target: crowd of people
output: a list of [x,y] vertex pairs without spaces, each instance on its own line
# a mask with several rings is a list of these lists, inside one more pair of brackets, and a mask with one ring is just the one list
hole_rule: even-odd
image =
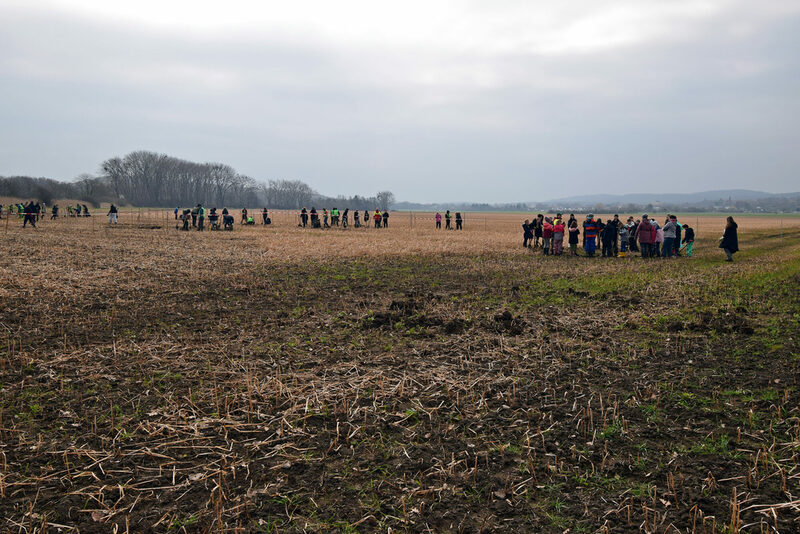
[[[206,219],[208,219],[209,229],[213,231],[222,229],[230,231],[234,228],[234,216],[225,206],[220,213],[216,207],[211,208],[208,210],[201,204],[197,204],[195,207],[182,209],[177,206],[174,210],[175,220],[180,221],[182,225],[179,230],[186,231],[193,229],[200,231],[204,231],[206,227]],[[252,217],[248,217],[246,209],[243,209],[243,224],[255,224]],[[265,207],[265,221],[267,211]]]
[[[11,216],[16,215],[19,219],[23,220],[23,228],[30,224],[35,228],[35,223],[43,219],[46,215],[47,211],[47,207],[46,203],[37,201],[30,201],[23,203],[13,203],[8,205],[7,208],[0,204],[0,220],[5,216]],[[74,206],[69,204],[66,212],[61,212],[61,216],[67,217],[90,217],[91,215],[87,204],[75,204]],[[57,219],[60,213],[60,207],[55,203],[51,208],[51,213],[50,220]]]
[[[625,257],[629,252],[639,252],[642,258],[675,258],[681,256],[692,257],[696,231],[687,224],[679,222],[676,215],[667,215],[662,226],[656,219],[643,214],[641,218],[628,217],[626,221],[622,221],[617,213],[605,223],[601,218],[595,219],[594,214],[588,214],[581,225],[573,213],[565,222],[560,212],[553,217],[538,214],[533,221],[527,219],[522,223],[524,248],[540,249],[544,255],[563,255],[565,237],[570,255],[577,256],[579,242],[586,256],[594,257],[599,249],[601,257]],[[733,255],[738,249],[737,223],[729,215],[719,247],[725,251],[728,261],[733,261]]]
[[675,215],[668,215],[662,227],[655,219],[645,214],[639,220],[632,217],[623,222],[617,213],[605,223],[601,218],[595,219],[594,214],[588,214],[580,226],[574,214],[565,221],[559,212],[555,217],[549,217],[539,214],[532,222],[526,219],[523,225],[523,247],[541,248],[544,255],[562,255],[564,250],[563,245],[566,237],[570,255],[577,256],[579,242],[586,255],[593,258],[599,250],[602,257],[624,257],[630,252],[640,252],[643,258],[663,257],[668,258],[680,256],[683,251],[687,257],[693,256],[694,230],[687,224],[680,224]]
[[[579,243],[586,256],[593,257],[599,252],[602,257],[624,257],[633,252],[639,252],[643,258],[661,258],[692,257],[696,232],[688,224],[679,222],[677,215],[667,215],[662,224],[645,213],[639,218],[629,217],[624,221],[616,214],[606,222],[590,213],[581,223],[572,213],[566,221],[560,212],[553,217],[538,214],[532,221],[527,219],[522,224],[524,249],[541,250],[544,255],[563,256],[565,240],[571,257],[579,255],[578,247]],[[389,211],[377,209],[373,212],[354,210],[322,209],[321,215],[314,206],[309,211],[305,207],[300,210],[298,226],[316,228],[349,227],[351,214],[354,228],[369,227],[371,219],[375,228],[388,228]],[[210,230],[234,230],[234,215],[225,207],[219,214],[216,207],[207,210],[201,203],[192,208],[174,208],[175,219],[182,222],[181,231],[193,229],[204,232],[207,218]],[[46,216],[47,206],[43,201],[9,204],[6,212],[0,204],[0,219],[16,214],[23,222],[23,228],[29,224],[33,227]],[[733,254],[738,251],[738,224],[729,215],[719,246],[725,252],[727,261],[733,261]],[[447,209],[443,216],[437,211],[434,216],[435,228],[441,230],[443,218],[447,229],[462,230],[464,218],[460,212],[453,214]],[[65,217],[91,217],[89,210],[84,203],[67,206]],[[242,208],[240,224],[255,225],[255,218],[246,208]],[[107,215],[110,224],[118,223],[118,209],[112,204]],[[271,225],[268,208],[261,209],[261,225]],[[60,212],[57,204],[51,207],[51,219],[57,219]],[[455,219],[455,229],[450,222]]]
[[[357,228],[388,228],[390,215],[388,210],[375,209],[374,212],[354,210],[347,208],[342,211],[335,207],[330,209],[326,208],[319,210],[315,207],[308,208],[304,207],[297,214],[298,227],[327,229],[335,227],[346,228],[350,226]],[[205,219],[207,218],[211,229],[219,229],[220,217],[217,212],[217,207],[207,210],[200,203],[193,208],[182,209],[177,207],[173,211],[175,219],[182,222],[181,230],[187,231],[193,228],[202,232],[205,228]],[[463,230],[464,218],[460,212],[451,213],[448,209],[443,216],[438,211],[434,216],[435,228],[441,229],[443,218],[445,223],[444,229]],[[221,210],[222,220],[222,226],[229,230],[233,229],[233,216],[226,207]],[[242,208],[240,224],[245,225],[256,225],[255,219],[246,208]],[[272,224],[267,210],[265,206],[261,211],[261,224],[266,225]]]
[[[299,213],[299,227],[324,228],[340,227],[345,228],[349,226],[351,213],[354,228],[369,227],[371,221],[375,228],[387,228],[390,215],[388,210],[377,209],[373,212],[364,209],[363,216],[359,210],[351,211],[347,209],[341,211],[334,207],[329,210],[325,208],[320,211],[313,207],[309,210],[303,206]],[[436,229],[441,229],[443,218],[445,223],[444,229],[463,230],[464,218],[460,212],[452,213],[447,209],[443,216],[440,212],[436,212],[434,218]],[[453,228],[453,221],[456,223]]]
[[[206,219],[208,219],[209,230],[218,230],[223,229],[229,231],[233,230],[235,222],[235,216],[225,207],[218,213],[218,208],[214,207],[207,210],[202,204],[198,204],[193,208],[186,208],[182,209],[177,206],[174,210],[174,214],[175,220],[182,222],[181,231],[188,231],[193,228],[199,231],[204,231],[206,227]],[[241,209],[241,224],[246,225],[255,225],[256,223],[252,214],[246,208]],[[262,225],[270,225],[272,222],[267,208],[265,207],[261,210]]]
[[[334,207],[330,210],[323,208],[321,214],[314,206],[309,210],[304,206],[300,211],[298,215],[299,220],[298,227],[323,228],[323,229],[335,227],[347,228],[350,223],[350,217],[351,213],[348,207],[342,211]],[[363,220],[360,210],[353,210],[352,215],[354,228],[369,227],[371,219],[375,228],[388,228],[390,214],[388,210],[375,209],[374,213],[370,213],[367,209],[363,213]]]
[[[3,216],[10,217],[16,214],[19,219],[23,220],[23,228],[30,224],[36,228],[36,222],[45,217],[47,208],[45,202],[39,202],[29,201],[31,202],[9,204],[7,210],[7,215],[4,211],[4,206],[0,203],[0,220]],[[57,214],[57,206],[54,207]]]

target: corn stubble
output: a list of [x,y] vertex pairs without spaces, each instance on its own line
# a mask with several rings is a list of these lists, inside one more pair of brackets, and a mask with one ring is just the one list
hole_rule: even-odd
[[36,232],[12,226],[2,240],[0,347],[0,531],[17,532],[373,532],[565,532],[793,532],[800,519],[800,413],[798,409],[797,315],[800,230],[785,224],[782,238],[760,219],[740,221],[744,248],[733,265],[724,265],[715,246],[721,219],[702,220],[694,259],[644,263],[639,259],[546,258],[521,248],[521,215],[466,216],[464,232],[434,230],[431,216],[392,215],[389,229],[299,230],[292,214],[272,212],[273,227],[236,227],[235,232],[178,232],[169,213],[146,211],[123,213],[119,226],[109,229],[104,219],[44,221]]

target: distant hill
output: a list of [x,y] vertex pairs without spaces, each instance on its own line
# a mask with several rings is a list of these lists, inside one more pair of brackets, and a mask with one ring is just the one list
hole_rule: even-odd
[[690,193],[636,193],[617,195],[600,194],[592,195],[580,195],[548,200],[548,204],[559,204],[572,205],[589,204],[594,205],[598,203],[609,204],[646,204],[651,203],[688,204],[705,203],[717,201],[738,201],[780,197],[789,197],[800,196],[800,192],[796,193],[783,193],[777,194],[753,190],[737,189],[717,190]]
[[776,213],[791,213],[800,212],[800,192],[778,194],[752,190],[732,189],[680,194],[671,193],[655,194],[640,193],[613,195],[600,194],[594,195],[581,195],[533,203],[531,207],[538,210],[553,211],[596,211],[611,210],[625,212],[637,211],[641,209],[671,212],[707,212]]

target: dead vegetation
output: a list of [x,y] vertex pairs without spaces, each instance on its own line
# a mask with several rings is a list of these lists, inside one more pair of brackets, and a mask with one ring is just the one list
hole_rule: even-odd
[[694,260],[660,261],[545,258],[523,251],[508,222],[460,233],[418,229],[303,231],[285,224],[209,234],[176,232],[172,221],[126,215],[118,228],[107,228],[103,219],[46,221],[37,233],[12,227],[3,239],[0,293],[0,530],[11,532],[491,532],[793,532],[800,521],[800,415],[797,398],[800,236],[788,230],[782,240],[771,230],[742,228],[753,233],[733,265],[723,264],[713,238],[698,243]]

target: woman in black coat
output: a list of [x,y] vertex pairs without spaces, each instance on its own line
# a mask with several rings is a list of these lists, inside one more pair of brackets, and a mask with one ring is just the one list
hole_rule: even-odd
[[538,214],[531,224],[531,228],[534,234],[534,248],[538,248],[540,245],[540,239],[542,239],[543,234],[543,230],[544,214]]
[[720,242],[719,247],[723,249],[727,257],[726,261],[733,262],[733,254],[739,250],[738,245],[738,236],[737,231],[738,225],[731,216],[728,216],[726,225],[723,236]]
[[523,247],[528,249],[529,245],[529,241],[533,241],[533,232],[530,223],[527,218],[522,225],[523,231]]

